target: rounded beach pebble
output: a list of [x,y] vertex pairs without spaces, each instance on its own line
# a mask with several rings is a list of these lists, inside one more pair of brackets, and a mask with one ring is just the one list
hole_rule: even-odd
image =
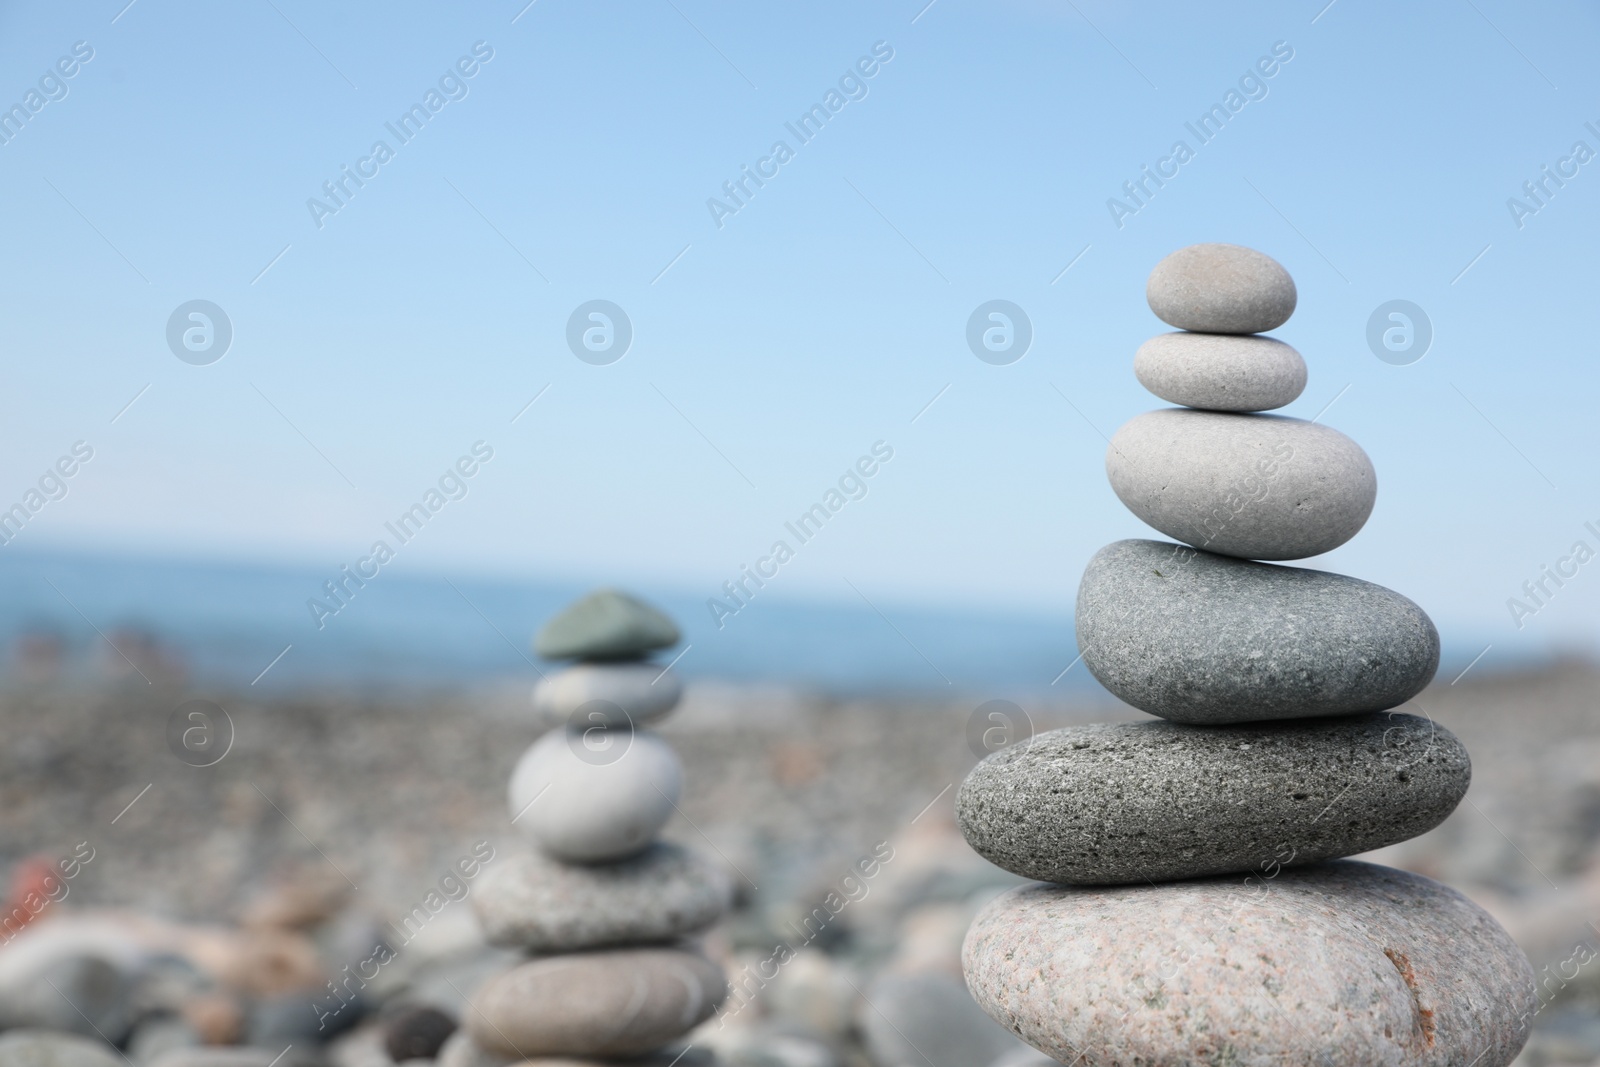
[[537,953],[567,952],[604,946],[671,941],[706,929],[727,911],[733,890],[727,875],[719,868],[679,845],[658,842],[637,856],[614,863],[574,866],[539,855],[517,855],[484,875],[471,901],[487,940],[493,945],[522,948]]
[[1307,369],[1303,358],[1294,348],[1273,338],[1181,332],[1157,335],[1144,343],[1135,354],[1134,368],[1137,378],[1148,390],[1165,401],[1199,409],[1238,412],[1264,411],[1285,406],[1300,396],[1307,382]]
[[981,911],[964,941],[963,968],[971,995],[990,1016],[1061,1062],[1080,1065],[1287,1064],[1326,1067],[1507,1067],[1523,1046],[1538,1003],[1533,969],[1511,938],[1488,914],[1453,890],[1420,875],[1344,860],[1244,882],[1237,878],[1088,890],[1046,886],[1024,887],[999,896]]
[[1157,721],[1076,726],[1049,731],[993,754],[971,771],[957,793],[956,814],[965,839],[984,859],[1023,877],[1065,884],[1145,883],[1240,872],[1260,872],[1355,854],[1413,838],[1435,827],[1454,810],[1470,784],[1471,764],[1465,748],[1453,734],[1427,719],[1394,712],[1326,719],[1200,727]]
[[1163,321],[1179,329],[1222,334],[1252,334],[1272,330],[1287,321],[1296,307],[1296,286],[1287,271],[1271,257],[1246,247],[1223,243],[1189,245],[1170,254],[1155,266],[1147,281],[1147,298],[1150,308]]
[[1377,476],[1361,446],[1337,431],[1316,423],[1274,415],[1231,414],[1174,408],[1147,412],[1129,421],[1113,436],[1106,455],[1106,470],[1115,493],[1136,516],[1166,535],[1207,551],[1249,559],[1288,560],[1318,555],[1344,544],[1360,530],[1374,508]]
[[643,725],[661,719],[677,705],[682,695],[682,685],[677,675],[657,664],[646,662],[622,662],[618,663],[577,663],[544,677],[534,686],[532,700],[537,724],[543,728],[571,725],[575,727]]
[[727,993],[722,969],[701,955],[676,949],[640,949],[553,956],[531,960],[489,981],[477,992],[465,1020],[474,1042],[488,1052],[511,1053],[527,1059],[543,1056],[622,1056],[649,1051],[689,1031],[712,1014]]
[[545,734],[524,753],[513,772],[509,789],[509,809],[517,829],[549,856],[572,862],[601,862],[620,859],[644,851],[671,816],[681,794],[683,775],[681,763],[671,747],[656,735],[642,731],[558,730]]
[[1090,560],[1078,589],[1075,636],[1087,667],[1108,690],[1136,708],[1176,722],[1211,724],[1326,716],[1387,710],[1409,701],[1431,681],[1439,665],[1440,635],[1424,611],[1408,598],[1376,584],[1332,573],[1240,560],[1162,541],[1123,540],[1104,547]]

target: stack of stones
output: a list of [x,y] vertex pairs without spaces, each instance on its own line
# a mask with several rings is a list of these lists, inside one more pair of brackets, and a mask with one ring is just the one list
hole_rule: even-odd
[[547,1064],[674,1061],[682,1052],[670,1045],[712,1014],[727,993],[723,970],[698,951],[690,940],[716,922],[729,908],[732,887],[725,873],[693,852],[656,838],[678,804],[683,774],[677,755],[657,734],[639,728],[664,718],[680,700],[681,684],[669,669],[645,657],[680,640],[676,626],[658,610],[626,594],[604,589],[579,600],[552,619],[537,635],[534,648],[545,659],[577,661],[537,683],[532,700],[542,735],[520,758],[509,786],[511,820],[535,849],[490,868],[471,899],[488,941],[528,953],[528,960],[488,981],[471,1000],[461,1031],[441,1056],[449,1067],[487,1067],[519,1061]]
[[1361,528],[1375,503],[1375,473],[1360,446],[1317,423],[1260,413],[1294,401],[1306,383],[1305,363],[1291,346],[1259,334],[1285,323],[1297,303],[1294,282],[1275,260],[1243,247],[1211,243],[1178,250],[1154,268],[1146,295],[1154,313],[1179,330],[1144,343],[1134,361],[1139,381],[1176,407],[1138,415],[1114,436],[1105,461],[1115,493],[1140,519],[1182,544],[1127,539],[1095,554],[1080,585],[1076,621],[1081,655],[1095,676],[1120,699],[1163,720],[1057,729],[990,756],[965,779],[956,805],[971,847],[1002,868],[1045,882],[1001,895],[975,919],[962,955],[969,990],[986,1012],[1038,1049],[1080,1067],[1135,1064],[1460,1065],[1503,1067],[1519,1053],[1536,1003],[1532,967],[1502,928],[1458,893],[1423,876],[1341,858],[1409,839],[1439,824],[1469,787],[1470,761],[1459,739],[1427,718],[1393,711],[1420,692],[1438,668],[1438,633],[1420,607],[1395,592],[1354,578],[1256,561],[1304,559],[1340,546]]

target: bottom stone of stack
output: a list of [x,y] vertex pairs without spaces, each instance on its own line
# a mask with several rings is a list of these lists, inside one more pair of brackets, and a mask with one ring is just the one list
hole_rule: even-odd
[[1078,1067],[1137,1063],[1149,1067],[1201,1063],[1250,1065],[1286,1063],[1354,1067],[1472,1064],[1476,1067],[1505,1067],[1519,1053],[1538,1005],[1533,969],[1510,937],[1489,915],[1450,888],[1418,875],[1355,861],[1339,861],[1257,877],[1090,889],[1043,885],[1011,890],[981,911],[964,941],[963,968],[970,992],[985,1012],[1032,1045]]
[[591,952],[534,958],[490,980],[474,996],[464,1021],[466,1033],[483,1053],[522,1060],[556,1057],[623,1058],[657,1050],[708,1018],[725,999],[727,988],[722,969],[705,957],[684,949],[660,948]]

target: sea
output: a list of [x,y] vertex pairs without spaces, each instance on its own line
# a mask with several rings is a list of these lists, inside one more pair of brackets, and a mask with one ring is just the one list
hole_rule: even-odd
[[[400,574],[384,569],[319,626],[306,601],[320,593],[328,574],[308,567],[83,551],[19,551],[10,545],[0,551],[0,669],[11,673],[52,669],[69,676],[145,670],[149,661],[167,663],[195,683],[217,687],[396,686],[466,686],[548,670],[531,652],[531,637],[545,620],[590,588],[587,583],[486,578],[480,574]],[[686,678],[788,686],[845,694],[949,692],[986,697],[1102,692],[1079,660],[1069,611],[1057,616],[842,601],[832,603],[786,600],[767,591],[717,626],[700,591],[632,584],[627,588],[678,619],[685,641],[659,657]]]

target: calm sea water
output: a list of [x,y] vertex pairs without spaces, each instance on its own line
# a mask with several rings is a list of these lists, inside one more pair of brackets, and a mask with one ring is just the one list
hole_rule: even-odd
[[[59,647],[64,672],[116,671],[127,665],[106,639],[140,662],[140,650],[158,649],[184,666],[194,680],[226,686],[249,684],[280,655],[258,685],[459,683],[531,674],[529,639],[542,622],[588,587],[443,575],[417,576],[383,571],[319,629],[305,603],[329,576],[311,569],[82,553],[31,553],[0,550],[0,641],[5,642],[7,671],[19,671],[49,648]],[[688,648],[676,667],[684,676],[797,684],[836,691],[945,690],[988,696],[1038,692],[1081,693],[1098,688],[1081,663],[1061,675],[1077,656],[1069,612],[1057,618],[915,609],[887,604],[812,604],[764,594],[717,629],[702,597],[680,590],[634,586],[630,590],[658,604],[680,622]]]

